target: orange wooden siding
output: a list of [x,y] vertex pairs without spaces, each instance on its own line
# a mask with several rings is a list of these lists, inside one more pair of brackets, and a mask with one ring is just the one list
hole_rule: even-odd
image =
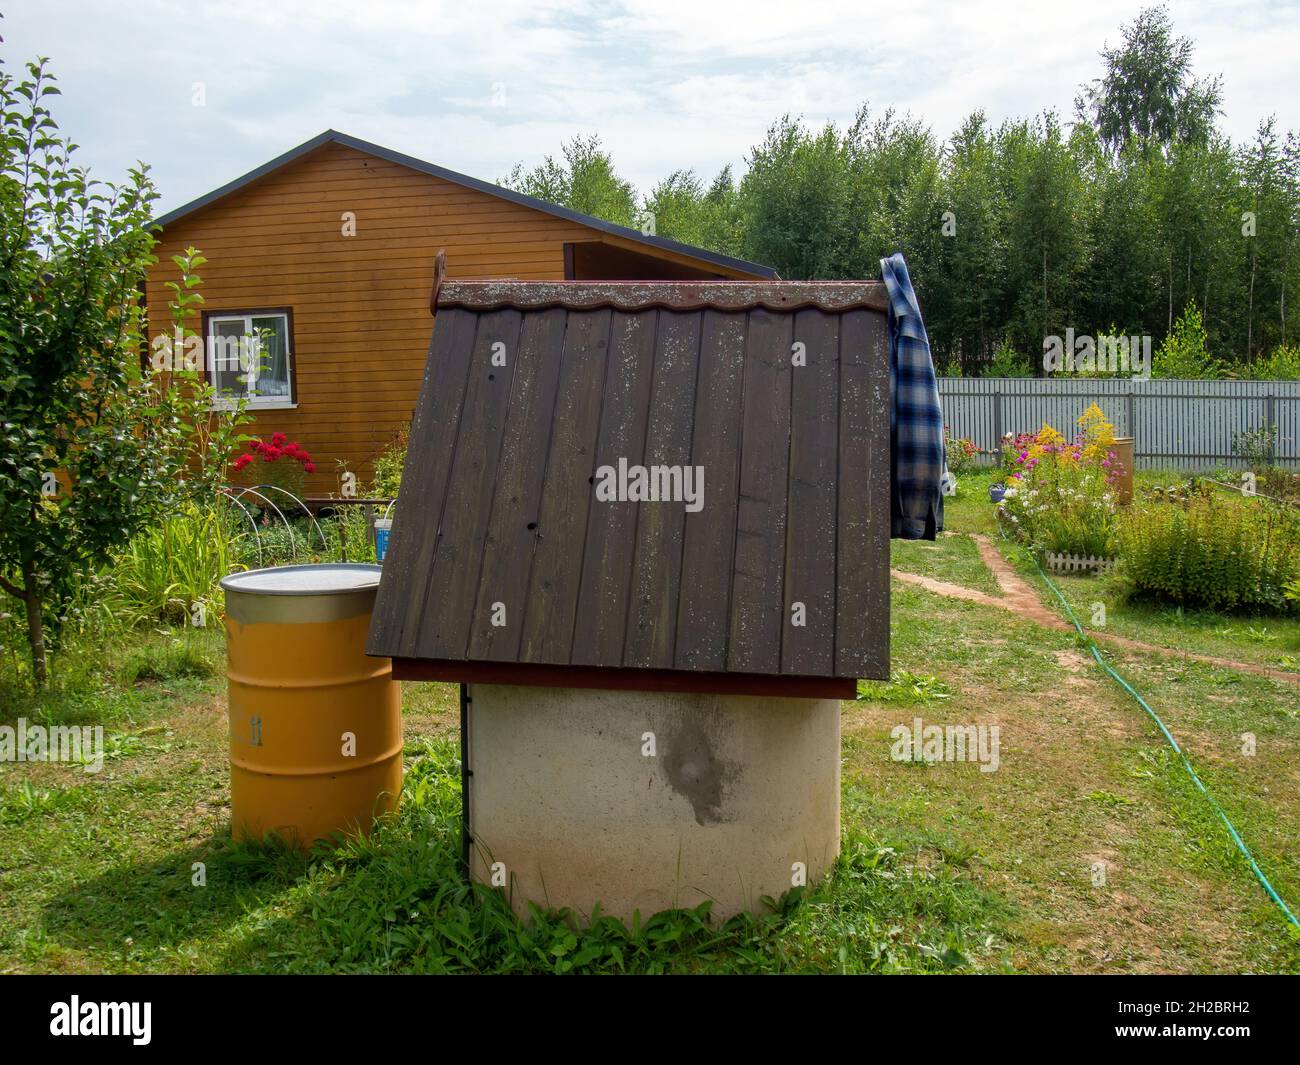
[[[318,469],[307,485],[313,495],[339,492],[339,460],[358,476],[360,490],[369,489],[373,459],[409,420],[418,395],[432,324],[428,304],[435,253],[446,248],[449,278],[561,279],[565,276],[564,243],[600,240],[615,246],[634,243],[332,142],[166,227],[147,288],[151,337],[170,331],[165,282],[179,277],[170,257],[193,245],[209,260],[199,271],[207,313],[292,308],[292,355],[296,377],[296,409],[259,410],[249,431],[263,436],[280,430],[312,453]],[[653,253],[675,268],[706,265],[666,250]],[[356,213],[356,236],[342,236],[344,211]],[[201,330],[201,320],[192,317],[190,327]]]

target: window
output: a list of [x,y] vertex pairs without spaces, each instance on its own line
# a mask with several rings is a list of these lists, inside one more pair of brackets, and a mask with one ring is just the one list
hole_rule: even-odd
[[291,342],[291,313],[285,310],[242,312],[212,312],[205,314],[206,332],[206,372],[217,393],[214,405],[220,407],[230,406],[236,398],[247,396],[249,409],[292,407],[295,403]]

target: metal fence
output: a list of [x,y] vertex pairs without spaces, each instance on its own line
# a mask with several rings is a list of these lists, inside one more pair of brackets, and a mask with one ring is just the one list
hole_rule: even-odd
[[1241,467],[1245,463],[1233,454],[1234,434],[1268,425],[1277,427],[1276,458],[1279,466],[1300,469],[1300,381],[1246,381],[1026,378],[939,378],[939,387],[945,419],[953,436],[971,439],[979,448],[995,453],[1004,432],[1035,432],[1046,422],[1070,438],[1076,430],[1076,420],[1090,404],[1097,403],[1115,428],[1116,436],[1133,436],[1138,467],[1201,470],[1221,465]]

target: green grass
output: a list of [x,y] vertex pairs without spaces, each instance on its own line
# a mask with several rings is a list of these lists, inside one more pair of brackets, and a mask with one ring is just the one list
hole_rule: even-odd
[[959,532],[946,532],[933,542],[891,540],[891,567],[905,572],[914,573],[949,583],[963,585],[993,595],[999,594],[998,583],[981,558],[977,544],[970,536]]
[[[774,902],[771,912],[718,925],[704,910],[648,916],[633,929],[602,917],[542,913],[521,924],[498,892],[464,883],[459,872],[459,781],[456,688],[438,683],[402,686],[407,768],[402,806],[369,838],[319,846],[311,855],[230,841],[222,634],[216,629],[85,630],[71,635],[54,661],[52,689],[38,698],[23,686],[18,652],[0,654],[0,719],[105,725],[106,759],[98,775],[67,765],[0,763],[0,972],[1300,972],[1300,946],[1143,710],[1092,664],[1072,633],[1047,630],[996,608],[949,599],[895,581],[892,605],[893,677],[843,706],[841,859],[822,883]],[[1162,715],[1285,899],[1300,901],[1300,687],[1183,659],[1106,650],[1107,655]],[[1272,661],[1287,653],[1293,631],[1271,619],[1167,616],[1108,599],[1108,631],[1251,661]],[[930,550],[895,544],[896,566],[997,593],[968,533],[989,533],[1028,579],[1039,582],[1031,564],[996,538],[984,475],[967,476],[946,510],[951,531]],[[1001,738],[1001,766],[892,761],[890,730],[919,716],[928,724],[997,724]],[[1078,577],[1061,583],[1087,625],[1088,605],[1107,581]]]

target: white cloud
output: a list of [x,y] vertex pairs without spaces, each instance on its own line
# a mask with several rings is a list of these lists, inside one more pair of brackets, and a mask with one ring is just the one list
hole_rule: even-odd
[[[1098,52],[1139,9],[1130,0],[1098,0],[1085,6],[916,2],[906,5],[770,0],[708,4],[693,0],[625,0],[621,3],[494,0],[492,4],[231,0],[201,8],[176,0],[144,0],[111,6],[76,0],[29,6],[0,22],[10,65],[37,54],[50,54],[65,93],[56,114],[101,176],[118,176],[136,157],[151,161],[167,208],[197,196],[330,126],[493,181],[518,161],[534,163],[574,134],[600,132],[622,171],[644,190],[675,168],[690,167],[709,177],[728,162],[738,166],[774,119],[788,110],[812,122],[848,122],[862,102],[920,117],[944,138],[972,108],[983,107],[993,122],[1054,108],[1068,118],[1078,85],[1098,74]],[[1281,129],[1300,128],[1300,94],[1292,58],[1300,44],[1297,4],[1215,2],[1174,4],[1176,30],[1196,39],[1198,73],[1224,73],[1226,129],[1237,141],[1250,136],[1261,117],[1276,112]],[[204,82],[207,106],[191,106],[192,85]],[[492,100],[504,86],[504,107]]]

